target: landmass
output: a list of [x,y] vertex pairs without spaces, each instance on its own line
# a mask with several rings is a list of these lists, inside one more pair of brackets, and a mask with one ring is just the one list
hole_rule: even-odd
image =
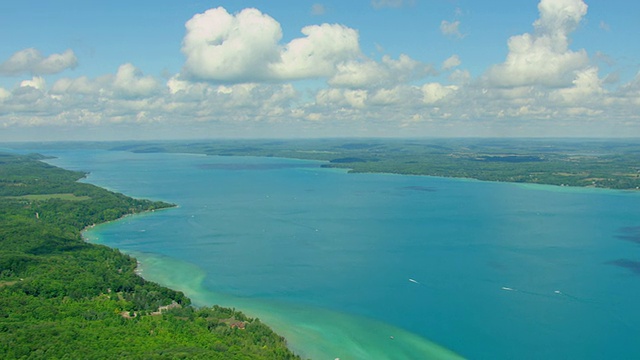
[[348,169],[352,172],[372,172],[476,179],[480,180],[567,186],[636,190],[640,189],[640,139],[307,139],[303,140],[236,140],[152,142],[139,143],[105,143],[100,145],[107,149],[140,152],[173,152],[228,156],[261,156],[319,160],[326,162],[325,167]]
[[70,359],[300,359],[286,347],[286,341],[258,319],[249,318],[239,311],[218,306],[195,308],[184,294],[145,280],[134,272],[137,264],[135,259],[105,246],[87,243],[81,237],[81,230],[94,224],[118,219],[125,215],[166,208],[174,205],[161,202],[135,199],[78,181],[87,174],[57,168],[40,161],[44,156],[0,154],[0,359],[66,358]]

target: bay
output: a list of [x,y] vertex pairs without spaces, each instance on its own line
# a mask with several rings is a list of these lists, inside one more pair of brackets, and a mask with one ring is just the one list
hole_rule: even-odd
[[85,234],[89,240],[118,248],[139,258],[143,277],[186,292],[199,305],[233,306],[261,319],[287,338],[292,348],[303,356],[318,359],[409,359],[465,357],[477,359],[640,358],[640,309],[636,306],[640,295],[640,198],[637,192],[566,188],[386,174],[349,174],[341,170],[321,168],[319,162],[272,158],[220,157],[180,154],[143,154],[95,150],[44,151],[59,158],[49,162],[65,168],[91,172],[86,181],[132,196],[176,203],[180,207],[132,217],[96,227]]

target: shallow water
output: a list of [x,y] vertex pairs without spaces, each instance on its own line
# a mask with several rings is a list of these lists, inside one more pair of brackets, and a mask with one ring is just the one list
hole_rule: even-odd
[[313,359],[399,359],[444,358],[457,354],[475,359],[578,358],[640,358],[640,312],[636,303],[640,296],[640,254],[634,231],[640,224],[639,193],[591,190],[382,174],[347,174],[343,171],[319,168],[321,163],[277,158],[211,157],[177,154],[140,154],[99,151],[56,151],[53,165],[92,172],[86,181],[130,195],[178,203],[178,208],[131,217],[87,231],[88,239],[118,248],[139,258],[144,277],[186,292],[198,305],[218,304],[235,307],[265,321],[288,339],[293,349]]

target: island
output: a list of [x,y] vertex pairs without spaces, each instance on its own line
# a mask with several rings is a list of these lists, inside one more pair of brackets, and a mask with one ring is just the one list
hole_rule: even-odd
[[195,308],[184,294],[146,280],[136,274],[137,260],[109,247],[84,242],[81,230],[92,225],[115,220],[127,215],[168,208],[175,205],[162,202],[134,199],[90,184],[77,182],[87,174],[59,168],[42,162],[43,156],[0,153],[0,357],[4,359],[39,358],[106,359],[300,359],[287,348],[286,341],[258,319],[253,319],[236,310],[217,306]]

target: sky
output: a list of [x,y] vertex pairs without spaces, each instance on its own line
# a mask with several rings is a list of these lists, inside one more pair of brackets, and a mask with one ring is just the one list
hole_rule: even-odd
[[227,1],[175,0],[97,1],[87,0],[1,0],[0,11],[0,141],[202,139],[233,138],[402,137],[640,137],[640,47],[636,38],[640,32],[640,2],[624,0],[315,0]]

